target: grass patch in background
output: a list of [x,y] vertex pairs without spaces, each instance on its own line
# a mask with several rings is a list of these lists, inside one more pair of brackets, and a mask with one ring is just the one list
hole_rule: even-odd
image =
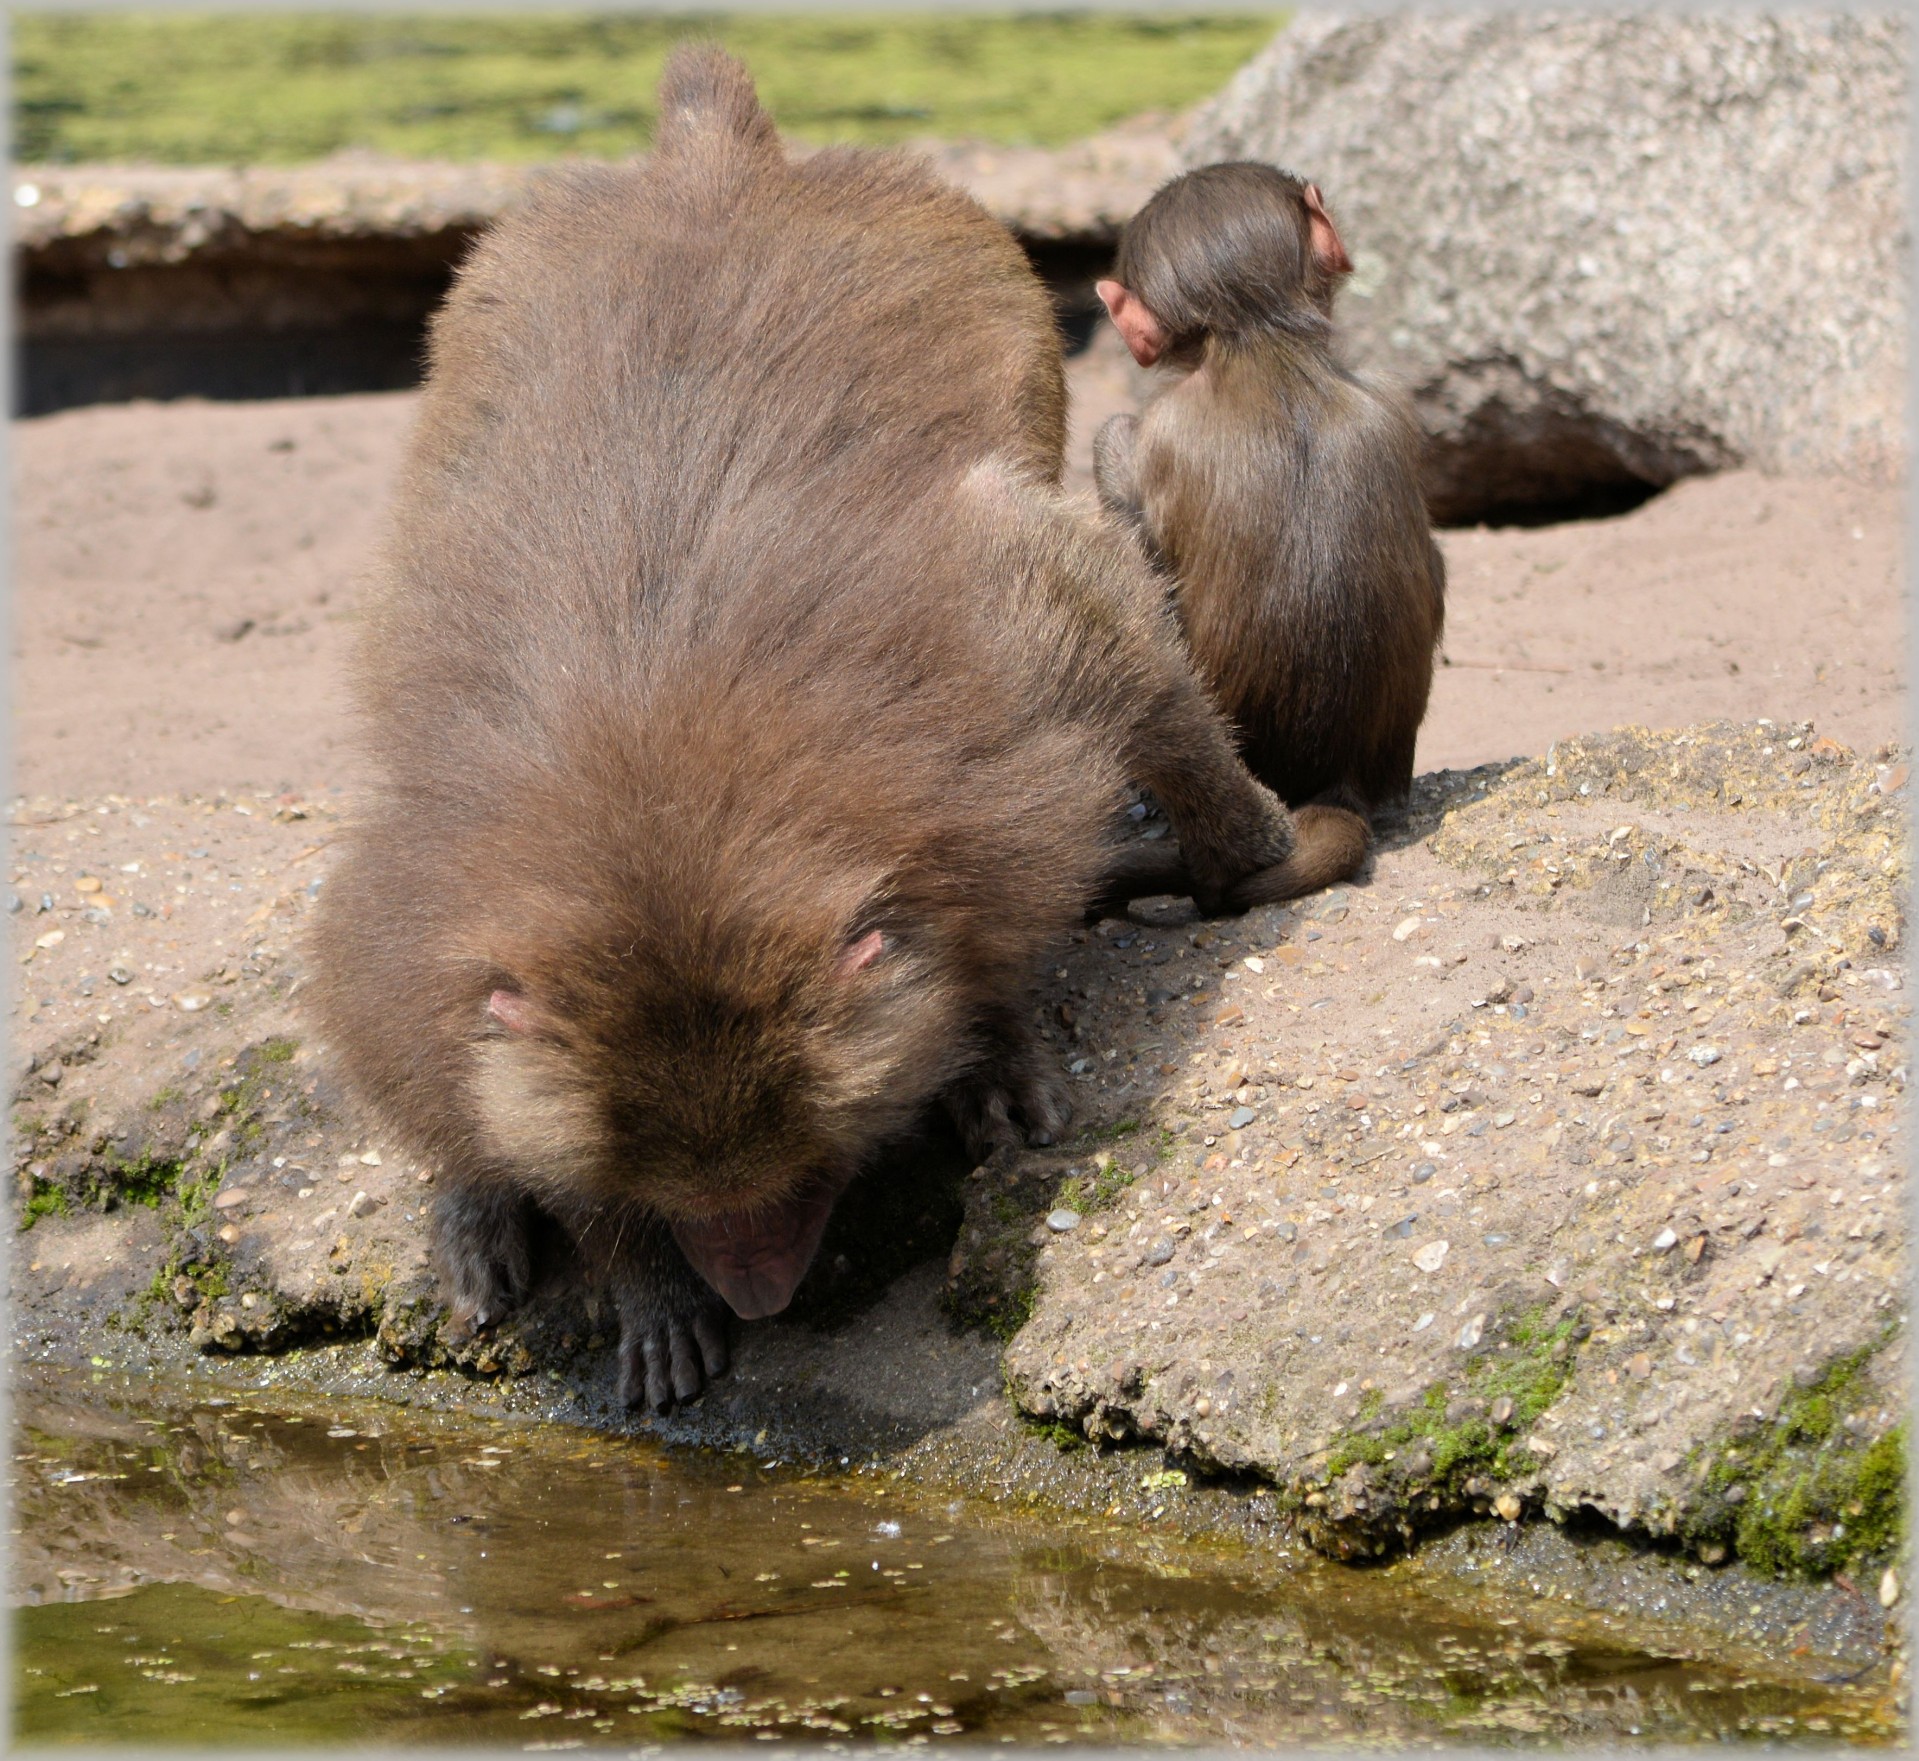
[[56,13],[13,11],[14,153],[19,162],[134,161],[186,164],[288,163],[358,148],[401,157],[538,161],[573,154],[620,156],[644,147],[652,136],[654,88],[671,44],[691,34],[715,38],[745,58],[782,129],[800,140],[885,143],[921,137],[1058,145],[1142,112],[1178,110],[1214,92],[1275,32],[1284,15],[818,15],[630,14],[444,15]]

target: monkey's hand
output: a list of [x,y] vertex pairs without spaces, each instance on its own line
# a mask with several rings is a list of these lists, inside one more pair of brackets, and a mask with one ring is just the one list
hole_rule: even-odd
[[502,1317],[524,1299],[530,1282],[530,1249],[525,1199],[511,1190],[448,1178],[433,1207],[432,1222],[434,1254],[450,1313],[446,1331],[449,1341],[461,1344]]
[[1179,851],[1190,879],[1190,894],[1199,910],[1208,917],[1233,914],[1248,909],[1248,902],[1239,896],[1241,883],[1250,875],[1286,868],[1298,847],[1294,820],[1277,797],[1247,776],[1249,787],[1234,791],[1213,818],[1193,818],[1179,825]]
[[1093,453],[1095,483],[1102,506],[1145,536],[1145,518],[1137,479],[1135,453],[1139,422],[1135,415],[1121,414],[1109,418],[1095,434]]
[[996,1054],[972,1077],[946,1093],[947,1108],[971,1155],[980,1160],[1001,1147],[1046,1146],[1056,1141],[1072,1117],[1063,1081],[1050,1067],[1050,1058],[1023,1024],[1009,1020],[998,1025]]
[[693,1400],[711,1379],[724,1374],[728,1366],[728,1314],[724,1303],[687,1263],[664,1226],[653,1219],[601,1218],[581,1234],[582,1254],[612,1298],[620,1319],[618,1399],[625,1408],[643,1404],[662,1414],[676,1402]]

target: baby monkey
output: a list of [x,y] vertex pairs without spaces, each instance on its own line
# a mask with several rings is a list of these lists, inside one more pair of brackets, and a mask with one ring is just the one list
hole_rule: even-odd
[[[1333,292],[1352,265],[1317,187],[1269,165],[1239,161],[1195,169],[1161,188],[1124,230],[1112,278],[1097,290],[1135,361],[1181,374],[1141,415],[1112,417],[1095,438],[1095,475],[1103,504],[1129,521],[1176,588],[1178,612],[1197,668],[1236,727],[1247,765],[1294,808],[1302,831],[1319,818],[1345,831],[1342,879],[1365,860],[1374,810],[1407,794],[1443,619],[1444,569],[1417,480],[1419,433],[1406,400],[1347,369],[1333,354]],[[1260,903],[1255,875],[1234,894],[1238,905]]]

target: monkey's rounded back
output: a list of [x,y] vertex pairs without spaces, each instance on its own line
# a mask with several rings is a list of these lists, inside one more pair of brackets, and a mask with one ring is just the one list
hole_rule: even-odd
[[1179,615],[1196,666],[1236,729],[1249,768],[1289,804],[1333,799],[1363,811],[1403,797],[1410,785],[1417,732],[1425,713],[1443,617],[1443,563],[1433,542],[1416,477],[1416,437],[1409,413],[1392,397],[1330,365],[1288,354],[1239,357],[1187,379],[1152,405],[1142,423],[1137,460],[1144,511],[1176,586]]
[[[913,1074],[934,1090],[979,1054],[978,1017],[1018,1006],[1040,950],[1074,921],[1103,861],[1105,812],[1122,798],[1111,708],[1063,689],[1085,608],[1047,587],[1048,561],[1006,542],[971,478],[982,463],[1042,485],[1057,479],[1063,447],[1063,376],[1049,299],[1016,244],[977,204],[904,156],[832,151],[789,166],[757,106],[732,117],[678,118],[648,165],[556,175],[476,247],[433,331],[431,371],[357,668],[365,731],[380,773],[320,912],[315,1005],[350,1077],[425,1154],[482,1162],[468,1086],[491,989],[535,975],[621,1064],[684,1068],[687,1048],[662,1044],[647,998],[710,993],[720,1018],[870,908],[941,960],[924,1012],[952,1029]],[[729,1053],[660,1104],[715,1120],[773,1064],[815,1082],[805,984],[751,1005],[758,1050]]]

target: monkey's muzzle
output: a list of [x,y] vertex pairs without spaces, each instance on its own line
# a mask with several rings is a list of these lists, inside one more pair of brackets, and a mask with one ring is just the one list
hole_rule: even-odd
[[674,1238],[699,1275],[720,1295],[739,1318],[750,1321],[784,1311],[816,1252],[836,1194],[828,1187],[813,1184],[777,1206],[671,1225]]

